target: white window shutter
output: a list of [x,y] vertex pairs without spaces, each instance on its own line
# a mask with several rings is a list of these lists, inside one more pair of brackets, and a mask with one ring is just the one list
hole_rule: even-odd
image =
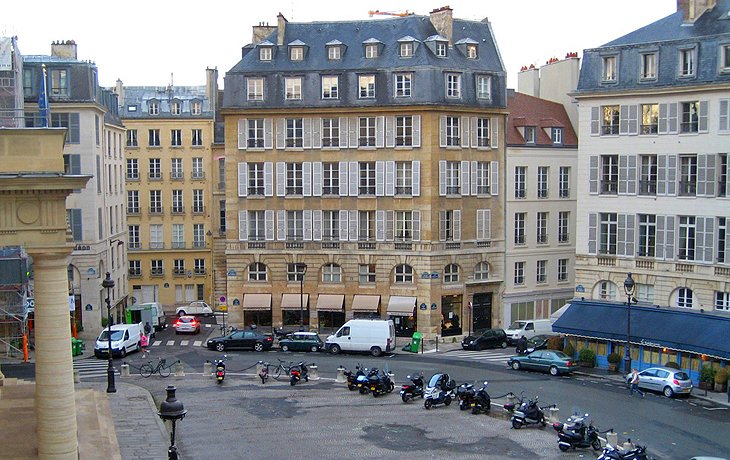
[[312,167],[312,196],[322,196],[323,182],[323,169],[322,162],[313,162]]
[[704,100],[705,101],[700,101],[699,105],[698,124],[698,132],[708,132],[708,101]]
[[268,241],[274,241],[274,210],[265,210],[265,239]]
[[238,197],[247,197],[248,181],[248,166],[246,162],[238,162]]
[[395,116],[386,116],[385,119],[385,148],[391,148],[395,147]]
[[348,196],[348,163],[342,160],[339,164],[339,196]]
[[276,121],[276,149],[285,149],[286,145],[286,120],[283,118],[278,118]]
[[302,173],[303,179],[302,183],[303,187],[303,196],[312,196],[312,162],[302,162]]
[[391,210],[386,210],[385,213],[386,218],[385,219],[385,237],[386,241],[394,241],[394,223],[395,225],[394,217],[395,213]]
[[461,117],[460,121],[459,126],[461,141],[461,147],[465,148],[469,147],[469,117]]
[[412,161],[412,175],[413,183],[412,196],[420,196],[420,175],[421,177],[420,168],[420,161]]
[[322,118],[317,117],[312,119],[312,148],[316,149],[320,149],[322,146],[322,135],[321,137],[322,129]]
[[413,139],[412,138],[413,147],[421,147],[421,115],[414,115],[412,119],[413,123],[413,129],[412,133]]
[[322,230],[323,210],[312,210],[312,221],[313,233],[312,237],[313,241],[322,241]]
[[477,191],[477,180],[478,182],[477,173],[477,164],[476,160],[471,162],[470,190],[470,194],[473,196],[477,196],[478,192]]
[[491,132],[490,139],[491,148],[499,148],[499,124],[500,118],[496,117],[490,118],[490,128]]
[[286,221],[286,210],[277,210],[277,241],[285,241],[286,239],[287,222]]
[[715,217],[696,217],[696,260],[710,263],[714,263],[714,229]]
[[600,135],[600,106],[595,106],[591,107],[591,111],[590,130],[591,135],[594,136]]
[[446,116],[442,115],[440,116],[439,125],[439,143],[440,147],[445,147],[447,146],[446,135]]
[[625,135],[629,133],[629,105],[621,105],[620,107],[619,130],[619,134]]
[[421,211],[413,211],[412,214],[413,236],[413,241],[421,241]]
[[376,210],[376,231],[375,233],[376,241],[381,241],[379,242],[385,241],[385,220],[386,216],[384,210]]
[[461,241],[461,210],[453,210],[453,233],[454,231],[453,237],[454,241]]
[[597,251],[597,221],[598,217],[596,213],[589,213],[589,220],[588,243],[588,254],[596,255]]
[[665,196],[667,193],[667,185],[666,181],[667,175],[667,155],[657,155],[657,196]]
[[664,245],[665,247],[665,260],[674,260],[675,256],[675,216],[666,216],[665,237]]
[[669,105],[670,104],[666,103],[659,104],[658,127],[658,134],[668,134],[668,117]]
[[499,161],[491,161],[489,171],[491,176],[490,185],[491,196],[497,196],[499,193]]
[[348,118],[344,117],[339,117],[339,148],[348,148]]
[[478,146],[477,125],[479,118],[477,117],[471,117],[470,122],[469,129],[470,133],[471,147],[473,148],[477,148]]
[[627,215],[619,213],[617,216],[617,247],[616,254],[620,256],[626,256],[626,219]]
[[628,134],[633,135],[638,135],[638,105],[633,104],[629,106],[628,132]]
[[303,119],[303,139],[302,144],[303,148],[308,149],[312,149],[312,118],[307,117]]
[[668,106],[669,111],[668,118],[668,131],[671,133],[678,133],[678,103],[670,103]]
[[339,210],[339,241],[348,241],[348,210]]
[[719,121],[720,131],[726,131],[730,130],[730,99],[725,99],[720,101],[720,112]]
[[656,259],[664,259],[664,253],[665,231],[665,216],[657,215],[656,218],[656,233],[655,256]]
[[312,241],[313,232],[312,221],[312,210],[303,210],[303,237],[304,241]]
[[439,196],[446,196],[446,160],[439,160]]
[[591,155],[589,159],[589,194],[598,194],[599,192],[598,188],[599,188],[598,178],[599,172],[599,155]]
[[479,241],[486,241],[491,239],[491,209],[476,209],[476,239]]
[[286,195],[286,163],[282,162],[276,162],[276,195],[282,197]]
[[445,241],[446,239],[446,226],[447,212],[449,212],[444,210],[440,210],[438,211],[439,219],[439,241]]
[[667,155],[667,173],[666,177],[667,187],[667,195],[672,196],[676,196],[677,168],[677,155]]
[[626,216],[626,228],[625,251],[625,255],[633,258],[635,251],[635,215],[630,214]]
[[632,195],[636,195],[637,185],[637,155],[629,155],[628,158],[627,194]]
[[359,226],[358,217],[358,210],[349,210],[349,241],[358,241],[358,224]]
[[627,195],[628,179],[628,155],[623,155],[623,154],[619,156],[619,167],[618,190],[618,195]]
[[696,187],[696,196],[705,196],[706,192],[707,160],[707,156],[700,153],[697,157],[697,164]]
[[359,141],[359,121],[357,117],[349,117],[349,148],[357,148],[359,144],[358,139]]
[[238,120],[238,149],[246,150],[247,146],[248,122],[246,118]]
[[264,148],[269,150],[273,148],[273,120],[267,117],[264,121]]
[[358,196],[359,186],[359,171],[358,162],[349,162],[349,196]]
[[238,227],[239,235],[238,237],[239,241],[247,241],[248,239],[247,221],[248,217],[248,211],[244,210],[239,210],[238,215]]
[[385,161],[385,196],[395,196],[395,161]]
[[264,196],[273,196],[273,183],[274,185],[273,176],[273,162],[264,162]]
[[376,196],[385,196],[385,161],[376,161],[375,164],[376,179],[375,184],[375,192]]
[[462,196],[468,196],[470,188],[469,187],[469,161],[461,161],[460,179],[460,192]]
[[385,116],[376,116],[376,135],[375,144],[376,148],[384,148],[385,126]]

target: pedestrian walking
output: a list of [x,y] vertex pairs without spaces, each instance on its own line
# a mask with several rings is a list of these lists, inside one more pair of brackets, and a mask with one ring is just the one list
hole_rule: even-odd
[[146,357],[147,353],[147,349],[149,340],[148,336],[146,334],[142,334],[140,339],[142,351],[142,358]]
[[152,328],[149,322],[146,322],[144,326],[144,331],[145,335],[150,336],[151,336]]
[[635,390],[637,392],[641,395],[642,399],[645,395],[645,392],[639,389],[638,385],[640,380],[639,381],[639,377],[638,372],[636,368],[632,368],[632,373],[630,379],[630,396],[633,397],[633,394]]

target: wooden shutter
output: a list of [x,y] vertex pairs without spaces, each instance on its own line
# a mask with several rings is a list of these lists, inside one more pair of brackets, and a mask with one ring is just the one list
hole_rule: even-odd
[[715,154],[706,154],[704,155],[699,155],[699,157],[705,157],[706,164],[705,173],[705,183],[704,196],[710,197],[714,197],[716,194],[716,180],[717,176],[716,169],[716,160],[717,158]]
[[348,196],[348,163],[342,160],[339,164],[339,196]]
[[392,210],[386,210],[385,213],[386,218],[385,219],[385,241],[394,241],[394,218],[395,212]]
[[471,164],[470,179],[470,193],[473,197],[478,195],[477,186],[478,179],[477,174],[477,166],[478,162],[472,160]]
[[274,239],[274,210],[265,210],[265,239],[268,241],[273,241]]
[[316,149],[320,149],[322,146],[322,118],[317,117],[312,119],[311,124],[312,134],[311,138],[312,140],[312,148]]
[[657,196],[665,196],[667,193],[667,186],[666,182],[667,174],[667,155],[657,155]]
[[286,195],[286,163],[282,162],[276,162],[276,195],[282,197]]
[[412,161],[412,179],[413,181],[412,196],[417,197],[415,196],[420,196],[420,178],[421,174],[420,169],[420,161]]
[[620,108],[619,131],[619,134],[624,135],[629,133],[629,105],[621,105]]
[[446,160],[439,160],[439,196],[446,196]]
[[376,131],[375,148],[384,148],[385,126],[385,116],[376,116]]
[[617,219],[617,255],[626,256],[633,256],[634,254],[635,240],[634,242],[635,234],[635,215],[618,214]]
[[637,191],[637,155],[628,155],[628,161],[627,194],[632,195],[636,195]]
[[599,183],[598,179],[599,173],[599,155],[591,155],[589,159],[589,194],[599,194]]
[[349,126],[349,148],[357,148],[359,145],[358,138],[359,140],[359,119],[356,117],[350,117],[348,122]]
[[421,224],[420,220],[421,216],[421,211],[413,211],[412,214],[413,236],[413,241],[421,241]]
[[696,237],[695,260],[710,263],[714,263],[714,255],[713,251],[714,247],[714,217],[696,217]]
[[264,196],[273,196],[273,163],[271,162],[264,162]]
[[375,171],[376,175],[375,186],[375,192],[376,196],[385,196],[385,161],[375,161]]
[[385,161],[385,196],[395,196],[395,161]]
[[669,107],[668,109],[669,103],[661,103],[659,105],[658,128],[658,134],[668,134],[668,115]]
[[666,216],[665,237],[664,245],[665,249],[665,260],[674,260],[675,256],[675,216]]
[[498,196],[499,192],[499,161],[491,161],[489,170],[491,178],[490,179],[490,191],[492,196]]
[[448,211],[443,210],[439,210],[438,214],[439,216],[439,241],[446,241],[446,233],[447,221]]
[[239,228],[239,241],[247,241],[247,217],[248,211],[243,210],[239,210],[238,216],[239,224],[238,222]]
[[704,101],[700,101],[699,106],[699,113],[698,115],[699,121],[698,132],[708,132],[708,101]]
[[677,155],[667,155],[667,163],[666,184],[667,182],[666,191],[668,196],[676,196],[677,176]]
[[322,241],[322,228],[323,210],[312,210],[312,237],[313,241]]
[[376,226],[375,233],[376,241],[380,242],[385,241],[385,218],[386,218],[384,210],[376,210],[376,223],[375,221]]
[[720,127],[719,126],[720,131],[726,131],[730,130],[730,99],[725,99],[720,101],[720,115],[719,119]]
[[247,197],[248,179],[248,166],[246,162],[238,162],[238,197]]
[[445,147],[447,146],[446,135],[446,119],[447,117],[443,115],[440,116],[439,125],[439,146],[441,147]]
[[306,149],[312,149],[312,119],[307,117],[308,118],[303,118],[302,122],[303,128],[302,133],[303,131],[302,147]]
[[339,241],[348,241],[348,222],[349,224],[348,215],[348,210],[339,210]]
[[358,217],[358,210],[349,210],[349,241],[358,241],[358,228],[359,224]]
[[[339,117],[339,148],[348,148],[348,118],[344,117]],[[349,146],[352,147],[354,146]]]
[[277,210],[277,241],[286,241],[286,232],[287,228],[286,217],[286,210]]
[[669,103],[668,106],[668,133],[678,133],[678,103]]
[[453,237],[454,241],[461,241],[461,210],[453,210]]
[[414,115],[412,119],[413,124],[413,128],[412,135],[413,136],[412,143],[413,147],[421,147],[421,115]]
[[303,213],[303,241],[312,241],[313,231],[312,210],[303,210],[302,215]]
[[358,162],[354,161],[355,162],[349,162],[349,196],[358,196],[359,186],[359,171]]
[[469,196],[469,161],[461,161],[460,175],[459,180],[460,178],[460,192],[462,196]]
[[479,241],[485,241],[491,239],[491,209],[477,209],[476,212],[476,239]]
[[499,148],[499,122],[500,118],[496,117],[490,118],[491,139],[490,137],[491,148]]
[[264,121],[264,149],[273,149],[273,120],[267,117]]
[[633,135],[638,135],[638,105],[633,104],[629,106],[628,121],[628,134]]
[[600,134],[600,106],[591,107],[590,132],[592,134],[590,135],[595,136]]
[[286,119],[282,118],[276,119],[276,149],[285,149],[286,145]]
[[469,147],[469,117],[460,117],[459,127],[460,143],[461,147],[465,148]]
[[469,128],[470,132],[471,147],[473,148],[477,148],[478,146],[478,138],[477,133],[478,131],[477,126],[479,118],[477,117],[471,117],[470,122]]
[[303,192],[303,196],[312,196],[312,162],[302,162],[302,178]]
[[385,119],[385,148],[391,148],[395,147],[395,116],[386,116]]
[[243,118],[238,120],[238,149],[246,150],[247,146],[247,135],[248,131],[247,126],[247,119]]
[[323,167],[322,162],[312,162],[312,196],[322,196],[323,182]]
[[665,235],[665,228],[666,224],[665,220],[665,216],[661,215],[656,215],[656,231],[655,258],[658,259],[664,259]]
[[597,252],[597,225],[598,215],[595,213],[589,213],[589,218],[588,241],[588,254],[595,255]]
[[628,179],[628,155],[623,155],[623,154],[619,156],[619,167],[618,190],[618,195],[627,195]]

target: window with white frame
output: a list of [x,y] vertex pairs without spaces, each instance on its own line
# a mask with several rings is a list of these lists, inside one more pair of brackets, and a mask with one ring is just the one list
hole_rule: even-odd
[[461,98],[461,74],[452,73],[448,73],[445,75],[446,91],[446,98]]
[[617,233],[618,229],[617,225],[617,213],[600,213],[599,244],[598,253],[604,255],[616,255],[617,251]]
[[265,230],[265,210],[260,210],[258,211],[247,211],[248,225],[248,241],[263,241],[266,239]]
[[127,212],[130,214],[137,214],[140,212],[139,195],[139,190],[127,190]]
[[485,281],[489,279],[489,264],[486,262],[480,262],[475,266],[474,275],[474,279],[477,281]]
[[720,46],[720,70],[723,72],[730,72],[730,44],[725,44]]
[[150,206],[150,213],[157,214],[162,213],[162,207],[161,190],[150,190],[149,194],[150,202],[149,200]]
[[202,248],[206,246],[205,241],[205,224],[193,224],[193,248]]
[[523,245],[526,243],[525,238],[525,232],[526,212],[514,213],[514,245]]
[[459,269],[458,265],[454,264],[447,264],[444,269],[444,284],[453,284],[459,282]]
[[658,104],[642,104],[641,107],[642,113],[642,117],[640,129],[640,134],[644,135],[651,134],[658,134],[658,129],[659,111]]
[[138,249],[141,247],[140,232],[140,225],[128,225],[128,249]]
[[260,47],[259,50],[259,60],[262,61],[271,61],[272,59],[272,48],[268,46],[264,46],[266,47]]
[[127,147],[137,147],[138,145],[138,133],[137,129],[128,129],[127,131],[126,144]]
[[395,126],[396,130],[395,135],[395,142],[396,146],[413,146],[413,116],[395,116]]
[[697,155],[680,155],[679,159],[680,167],[678,196],[696,196],[697,176]]
[[303,196],[303,163],[286,163],[286,196]]
[[548,244],[548,234],[547,230],[548,222],[548,212],[540,211],[542,212],[537,212],[536,219],[536,240],[537,244]]
[[204,194],[202,189],[193,189],[193,204],[192,213],[204,213]]
[[339,240],[340,236],[339,230],[340,226],[339,214],[339,210],[322,210],[322,238],[326,241],[335,241]]
[[249,281],[256,282],[261,282],[267,280],[267,269],[266,265],[260,262],[254,262],[249,265]]
[[543,199],[548,198],[548,187],[549,171],[549,167],[545,166],[538,166],[537,171],[537,198]]
[[444,176],[446,192],[447,195],[458,195],[460,192],[460,163],[457,161],[447,161],[445,167],[445,176]]
[[368,59],[372,59],[378,57],[378,45],[376,44],[369,44],[365,45],[365,57]]
[[256,119],[252,118],[247,120],[247,148],[264,148],[265,130],[264,119]]
[[358,241],[371,241],[375,240],[375,211],[358,211]]
[[679,234],[677,255],[680,260],[687,260],[691,261],[695,259],[696,229],[696,220],[694,216],[679,216]]
[[358,145],[361,147],[375,147],[376,143],[376,117],[359,117],[359,132]]
[[148,132],[148,146],[151,147],[159,147],[160,145],[160,130],[158,129],[149,129]]
[[179,214],[184,212],[183,197],[183,190],[175,189],[172,192],[172,203],[171,212]]
[[477,45],[475,44],[467,44],[466,51],[466,55],[467,59],[476,59],[478,56],[477,50],[478,52]]
[[680,104],[681,110],[681,115],[680,132],[685,133],[695,133],[699,131],[699,101],[693,101],[689,102],[683,102]]
[[412,162],[408,161],[403,161],[395,163],[395,192],[396,196],[411,196],[413,191],[413,169]]
[[476,125],[477,147],[490,147],[490,122],[489,118],[477,118]]
[[178,223],[172,225],[172,249],[182,249],[186,247],[185,240],[184,224],[176,224]]
[[292,46],[290,49],[290,59],[293,61],[299,61],[303,60],[304,52],[304,48],[300,46]]
[[336,162],[322,162],[322,196],[335,196],[339,195],[340,180],[339,175],[339,164]]
[[618,192],[619,167],[618,162],[618,155],[601,155],[600,159],[601,161],[601,189],[600,187],[601,194],[608,195],[616,195]]
[[303,148],[303,118],[287,118],[286,123],[285,144],[287,148]]
[[454,241],[455,237],[455,226],[457,225],[456,218],[455,214],[453,210],[444,210],[439,212],[439,241]]
[[164,248],[163,231],[163,224],[151,224],[149,227],[150,236],[149,241],[149,249],[160,249]]
[[445,116],[446,140],[446,146],[459,146],[461,142],[460,129],[460,118],[456,116]]
[[568,280],[568,265],[569,259],[558,259],[557,264],[557,282],[563,282]]
[[597,295],[599,299],[604,300],[616,300],[617,296],[617,286],[612,282],[603,280],[605,281],[600,281],[597,287],[598,289]]
[[194,274],[197,275],[205,275],[206,273],[205,260],[204,258],[195,258],[194,261]]
[[395,267],[395,276],[394,276],[396,284],[413,284],[413,269],[410,265],[404,264],[400,264]]
[[412,85],[412,79],[413,75],[410,73],[397,73],[394,75],[395,89],[395,97],[411,97]]
[[724,132],[730,131],[730,99],[721,99],[719,106],[719,131]]
[[171,169],[170,176],[172,180],[180,180],[184,178],[183,173],[183,158],[171,158]]
[[201,115],[202,111],[202,103],[199,101],[192,101],[191,104],[191,115]]
[[536,284],[542,284],[547,282],[547,260],[536,260]]
[[285,100],[301,100],[302,96],[302,77],[285,77]]
[[487,100],[491,99],[491,76],[479,75],[476,78],[476,91],[478,99],[483,99]]
[[491,193],[490,178],[490,162],[476,162],[476,189],[477,195],[488,195]]
[[413,240],[414,219],[414,213],[411,211],[396,211],[394,216],[395,222],[394,221],[395,239],[396,241],[409,242]]
[[618,105],[613,105],[609,106],[603,106],[602,109],[601,130],[601,134],[606,135],[618,135],[619,133],[620,109]]
[[172,115],[180,115],[181,113],[181,108],[182,104],[178,101],[173,101],[170,108],[170,111]]
[[694,48],[680,49],[679,52],[679,62],[678,75],[681,77],[691,77],[695,76],[696,70],[696,57],[697,49],[693,47]]
[[247,99],[250,101],[262,101],[264,98],[264,78],[257,77],[255,78],[247,78]]
[[149,115],[159,115],[159,106],[160,108],[159,102],[155,101],[149,101],[148,104],[148,111]]
[[566,243],[570,242],[569,233],[570,211],[559,211],[558,216],[558,243]]
[[299,241],[303,240],[304,235],[303,232],[303,211],[286,211],[287,240],[295,240]]
[[191,132],[191,145],[194,146],[202,146],[203,142],[202,129],[192,129]]
[[359,264],[358,268],[359,280],[359,284],[374,284],[376,281],[376,268],[375,264]]
[[341,283],[342,274],[341,265],[330,263],[326,264],[322,267],[322,283]]
[[651,284],[636,283],[635,294],[635,298],[639,301],[653,303],[654,295],[654,286]]
[[563,128],[551,128],[551,139],[553,144],[562,144],[563,136]]
[[323,118],[322,120],[321,141],[322,147],[338,147],[339,145],[340,127],[339,118],[335,117],[336,118]]
[[170,133],[171,135],[171,146],[174,147],[178,147],[182,146],[182,130],[180,129],[172,129]]
[[523,285],[525,281],[525,261],[519,261],[514,263],[514,274],[513,279],[514,285]]
[[527,166],[515,166],[515,180],[514,184],[515,188],[515,198],[520,199],[526,198],[526,184]]
[[294,282],[300,282],[304,275],[303,270],[304,272],[304,264],[296,263],[287,263],[287,281]]
[[639,179],[639,195],[648,196],[652,196],[656,195],[657,189],[657,176],[658,172],[657,155],[640,155],[639,160],[640,164]]
[[139,260],[129,260],[129,276],[132,277],[139,277],[142,275],[141,266],[141,261]]
[[203,157],[192,157],[192,179],[203,179],[205,175],[203,167]]
[[127,159],[126,178],[128,180],[139,180],[139,176],[138,159]]
[[339,99],[338,90],[338,84],[339,80],[338,76],[321,76],[322,86],[322,99]]
[[358,75],[358,87],[359,85],[358,97],[361,99],[366,99],[375,98],[375,75]]
[[723,217],[717,217],[717,238],[716,261],[719,263],[729,263],[730,261],[726,256],[726,248],[730,241],[728,230],[728,226],[730,223],[730,219]]
[[163,276],[164,274],[164,267],[163,260],[161,259],[155,259],[151,260],[151,268],[150,275],[153,276]]
[[692,289],[686,287],[682,287],[677,290],[676,302],[676,306],[682,308],[693,308],[693,293]]
[[436,53],[435,53],[437,57],[446,57],[447,55],[447,43],[443,42],[436,42],[435,47]]
[[640,80],[655,80],[657,77],[657,53],[654,52],[650,53],[641,53],[641,67]]
[[409,57],[413,56],[414,52],[414,47],[413,42],[405,42],[400,44],[400,49],[399,47],[401,57]]
[[559,169],[559,198],[570,198],[570,166],[561,166]]
[[536,142],[536,127],[534,126],[526,126],[522,129],[524,129],[524,139],[526,144],[535,144]]
[[328,55],[328,59],[331,60],[337,60],[341,59],[341,48],[338,44],[333,46],[329,46],[327,47]]
[[617,56],[604,56],[602,60],[603,65],[602,72],[602,82],[615,82],[617,79]]
[[720,310],[730,311],[730,292],[715,291],[715,309]]

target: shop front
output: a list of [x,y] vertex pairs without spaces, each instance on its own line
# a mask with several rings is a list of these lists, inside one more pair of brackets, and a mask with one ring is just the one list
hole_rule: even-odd
[[298,330],[301,324],[307,331],[309,327],[309,294],[296,294],[286,293],[282,295],[281,309],[282,311],[282,325],[285,331]]
[[380,296],[376,295],[355,295],[353,299],[352,305],[353,319],[380,319],[380,315],[379,311],[380,305]]
[[461,319],[463,316],[463,295],[460,294],[441,296],[442,317],[441,326],[441,335],[444,337],[449,336],[453,336],[462,334],[462,326]]
[[412,337],[413,333],[417,330],[416,311],[416,297],[400,296],[389,296],[387,311],[388,319],[392,320],[394,324],[397,337]]
[[250,294],[244,294],[243,306],[243,322],[244,326],[271,327],[272,325],[271,294]]
[[344,295],[340,294],[319,294],[316,307],[319,333],[322,334],[335,332],[339,327],[345,323],[344,300]]

